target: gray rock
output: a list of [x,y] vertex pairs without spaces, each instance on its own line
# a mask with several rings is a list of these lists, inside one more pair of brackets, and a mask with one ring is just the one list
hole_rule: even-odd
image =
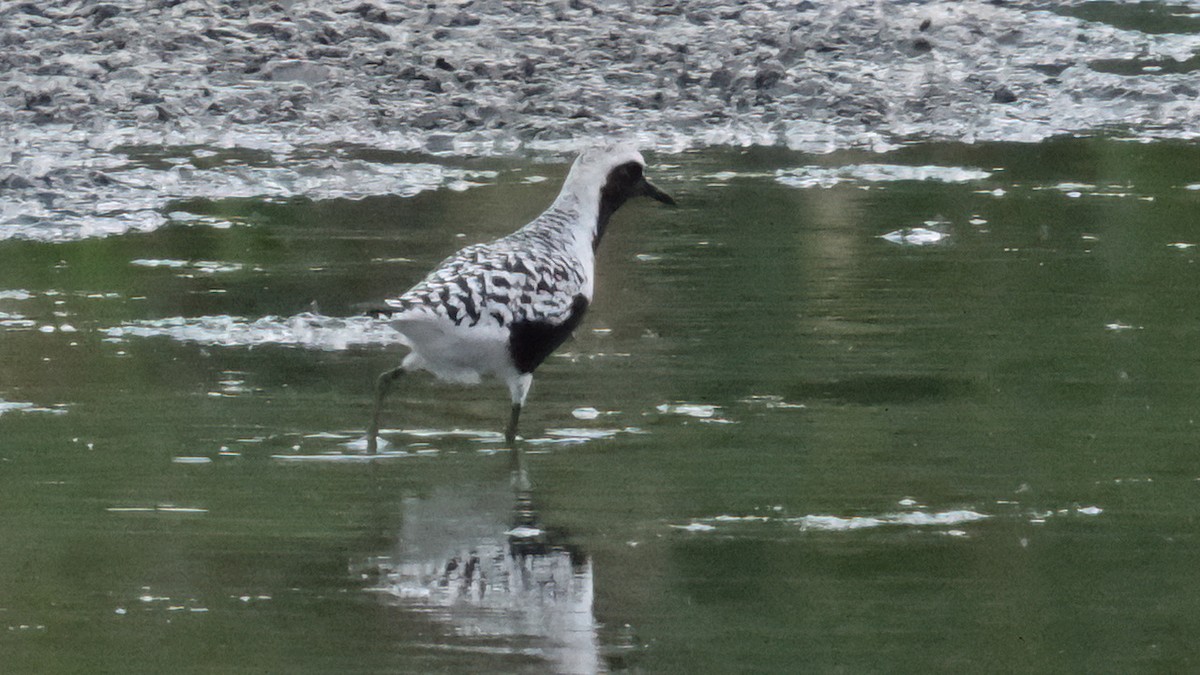
[[312,85],[324,83],[330,78],[333,71],[330,67],[304,60],[295,59],[269,63],[261,69],[263,78],[278,82],[299,82]]
[[991,102],[1005,104],[1017,102],[1018,97],[1012,90],[1007,87],[1002,85],[993,91]]

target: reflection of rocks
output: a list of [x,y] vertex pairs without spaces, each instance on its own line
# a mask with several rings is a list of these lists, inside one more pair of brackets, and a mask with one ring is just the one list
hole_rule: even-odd
[[370,560],[366,572],[376,577],[372,590],[388,596],[397,606],[413,609],[451,628],[449,634],[430,648],[474,650],[483,649],[520,656],[535,656],[545,660],[553,672],[590,673],[602,670],[593,615],[593,577],[590,559],[577,549],[557,542],[555,537],[540,529],[527,492],[518,490],[515,507],[513,488],[505,482],[482,486],[450,486],[436,489],[431,496],[406,500],[396,553]]

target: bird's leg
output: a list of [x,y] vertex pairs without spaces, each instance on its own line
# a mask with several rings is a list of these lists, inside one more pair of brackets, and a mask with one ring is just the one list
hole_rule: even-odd
[[378,376],[373,412],[367,434],[367,449],[370,454],[375,454],[377,450],[377,443],[379,428],[379,420],[384,399],[390,390],[394,381],[406,372],[402,366],[385,371]]
[[516,440],[518,422],[522,408],[532,383],[532,373],[523,373],[508,380],[512,403],[510,419],[505,434],[506,446],[513,448]]
[[522,406],[521,403],[513,403],[511,410],[511,416],[505,434],[506,445],[512,448],[515,443],[519,418]]

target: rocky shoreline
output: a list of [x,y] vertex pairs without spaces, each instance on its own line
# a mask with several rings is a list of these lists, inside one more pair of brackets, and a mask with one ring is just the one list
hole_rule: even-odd
[[[840,2],[567,0],[560,2],[337,2],[211,3],[198,0],[83,2],[9,3],[0,6],[0,124],[9,140],[0,144],[0,185],[18,200],[0,209],[0,225],[28,213],[29,190],[45,189],[48,176],[82,189],[129,164],[127,148],[236,148],[270,153],[282,165],[345,145],[438,155],[509,155],[538,150],[559,151],[598,135],[623,134],[663,153],[716,145],[769,145],[816,154],[850,148],[886,151],[911,140],[1036,142],[1057,135],[1116,129],[1143,138],[1195,138],[1200,128],[1200,81],[1186,64],[1200,51],[1200,34],[1143,32],[1062,14],[1068,3],[845,0]],[[1129,64],[1123,73],[1096,64]],[[1185,15],[1179,24],[1194,27],[1196,15]]]

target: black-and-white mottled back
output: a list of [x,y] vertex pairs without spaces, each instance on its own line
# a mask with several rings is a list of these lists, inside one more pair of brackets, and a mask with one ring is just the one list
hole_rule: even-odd
[[630,197],[645,196],[674,205],[673,199],[644,178],[644,159],[634,147],[621,144],[593,147],[582,152],[571,167],[558,197],[539,217],[512,234],[488,243],[468,246],[443,261],[417,285],[373,311],[388,316],[410,350],[399,367],[384,372],[379,378],[374,411],[367,437],[369,451],[376,450],[381,405],[394,381],[404,373],[424,369],[445,380],[476,384],[483,376],[495,376],[507,383],[512,399],[512,410],[505,438],[510,445],[515,441],[517,423],[536,368],[572,333],[592,300],[596,249],[612,214]]

